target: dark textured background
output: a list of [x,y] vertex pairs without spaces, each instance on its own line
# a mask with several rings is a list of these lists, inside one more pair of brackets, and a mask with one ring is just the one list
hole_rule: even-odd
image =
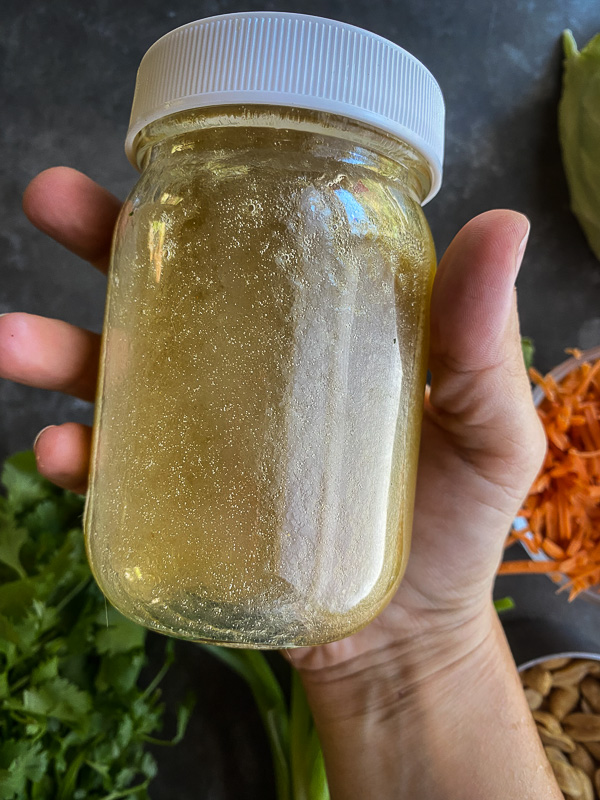
[[[600,269],[569,210],[557,139],[556,113],[561,77],[560,33],[570,26],[580,46],[600,30],[599,0],[373,0],[246,3],[210,1],[130,0],[28,0],[3,0],[0,9],[0,96],[2,148],[0,162],[0,312],[19,310],[53,316],[100,331],[104,299],[104,278],[31,228],[21,213],[20,198],[27,183],[40,170],[60,163],[81,169],[123,198],[137,178],[122,152],[137,66],[145,50],[166,31],[197,18],[225,12],[262,9],[304,12],[337,18],[389,37],[423,61],[440,81],[447,105],[446,161],[443,189],[426,210],[440,254],[458,228],[473,215],[492,207],[507,206],[528,214],[533,230],[518,285],[522,331],[536,340],[536,364],[543,371],[561,361],[565,346],[589,347],[600,343]],[[274,796],[268,754],[257,716],[244,686],[193,646],[179,645],[180,662],[168,681],[167,696],[171,705],[187,684],[194,687],[200,699],[186,744],[161,754],[161,777],[153,789],[154,800],[201,798],[209,800],[269,800]],[[600,651],[599,608],[579,600],[570,607],[544,577],[502,580],[497,591],[513,595],[518,607],[504,618],[517,658],[576,644]],[[90,407],[80,401],[0,381],[0,458],[30,446],[35,435],[44,425],[70,420],[91,421]]]

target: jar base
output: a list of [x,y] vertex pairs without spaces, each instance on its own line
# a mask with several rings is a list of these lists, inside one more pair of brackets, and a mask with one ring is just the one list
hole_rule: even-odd
[[326,614],[285,602],[276,608],[265,606],[262,598],[257,598],[254,608],[230,603],[218,603],[198,597],[185,597],[178,602],[154,603],[137,609],[119,608],[121,613],[154,631],[178,638],[200,643],[247,649],[282,649],[321,645],[344,638],[367,624],[368,620],[364,618],[364,611],[351,620],[345,614],[342,620],[339,615]]

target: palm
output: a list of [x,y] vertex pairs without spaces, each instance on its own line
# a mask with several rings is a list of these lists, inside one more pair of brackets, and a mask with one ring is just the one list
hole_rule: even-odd
[[505,535],[531,480],[532,443],[536,434],[524,440],[522,448],[515,447],[512,461],[505,461],[503,483],[493,484],[483,474],[476,474],[472,465],[465,461],[452,437],[438,424],[426,405],[422,436],[411,550],[407,570],[390,605],[367,627],[345,640],[318,648],[305,648],[293,657],[295,666],[311,669],[334,666],[422,634],[429,628],[455,625],[481,608],[481,600],[489,595],[500,557]]
[[[478,607],[489,594],[506,530],[537,469],[542,446],[520,353],[515,307],[511,309],[516,250],[524,232],[522,218],[510,212],[492,212],[476,219],[456,237],[440,265],[432,300],[431,370],[433,375],[431,402],[427,402],[422,436],[412,546],[408,569],[393,601],[374,622],[350,638],[318,648],[304,648],[294,653],[294,663],[303,668],[336,667],[432,628],[458,624]],[[39,387],[64,391],[90,401],[94,397],[100,337],[58,321],[12,313],[0,321],[0,376]],[[112,231],[119,206],[118,200],[74,170],[58,168],[39,175],[29,187],[24,200],[25,211],[34,224],[101,269],[107,266]],[[86,489],[91,433],[87,427],[71,423],[46,430],[35,445],[39,471],[60,485],[80,492]]]

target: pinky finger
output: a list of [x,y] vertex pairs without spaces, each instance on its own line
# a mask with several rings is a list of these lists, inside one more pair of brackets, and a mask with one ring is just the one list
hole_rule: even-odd
[[59,425],[52,425],[42,430],[34,442],[34,450],[38,472],[49,480],[60,487],[83,495],[87,488],[91,447],[92,429],[88,426],[70,422]]

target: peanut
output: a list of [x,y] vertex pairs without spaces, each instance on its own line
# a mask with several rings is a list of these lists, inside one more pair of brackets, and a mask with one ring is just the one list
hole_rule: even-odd
[[594,760],[587,749],[580,743],[576,743],[574,752],[570,756],[570,761],[572,765],[582,770],[592,780],[596,769],[596,765]]
[[574,741],[583,742],[589,741],[600,742],[600,715],[576,712],[566,716],[563,721],[565,727],[565,731]]
[[575,771],[579,780],[580,786],[580,796],[581,800],[595,800],[595,796],[594,787],[590,778],[582,769],[576,767]]
[[594,712],[591,706],[588,701],[584,698],[582,697],[580,700],[580,711],[586,714],[593,714]]
[[586,742],[582,744],[585,747],[595,760],[596,762],[600,763],[600,743],[592,742]]
[[564,733],[562,734],[553,734],[549,732],[542,726],[538,725],[538,732],[543,743],[543,744],[556,747],[560,750],[566,753],[572,753],[575,749],[575,744],[574,740]]
[[577,798],[582,797],[581,779],[576,769],[569,764],[559,761],[550,761],[551,765],[555,775],[558,784],[561,790]]
[[571,661],[571,658],[567,657],[559,657],[561,658],[550,659],[543,662],[543,665],[545,669],[552,671],[556,670],[568,665]]
[[522,678],[525,685],[537,691],[544,697],[550,692],[553,684],[553,677],[549,670],[546,669],[540,665],[537,665],[524,672]]
[[560,687],[553,689],[549,696],[548,702],[551,713],[560,721],[574,710],[579,700],[579,693],[576,687],[569,686],[567,687]]
[[532,715],[535,721],[543,726],[549,733],[562,734],[563,732],[562,726],[555,716],[548,712],[537,710],[532,712]]
[[579,683],[587,674],[598,674],[600,671],[600,662],[595,661],[588,659],[580,659],[571,662],[569,665],[552,673],[552,678],[553,686],[573,686]]
[[600,713],[600,682],[595,678],[588,675],[582,681],[580,685],[580,689],[583,696],[589,704],[595,713]]
[[525,688],[524,692],[530,709],[531,711],[539,709],[543,702],[543,696],[539,692],[534,689],[530,688]]
[[549,761],[564,761],[565,763],[569,763],[568,759],[564,752],[553,746],[545,746],[544,749],[547,757]]

